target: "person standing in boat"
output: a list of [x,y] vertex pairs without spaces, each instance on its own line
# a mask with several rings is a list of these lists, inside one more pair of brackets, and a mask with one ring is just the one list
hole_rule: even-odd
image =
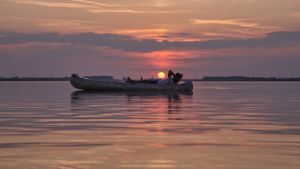
[[172,78],[175,74],[172,70],[169,70],[168,73],[168,78]]
[[166,79],[162,79],[158,80],[158,82],[156,83],[161,84],[173,84],[173,80],[172,79],[173,75],[175,75],[173,71],[171,70],[169,70],[168,74],[168,78]]
[[159,79],[158,84],[178,84],[181,79],[183,78],[183,74],[177,72],[176,74],[171,70],[169,70],[168,74],[168,78],[166,79],[160,80]]

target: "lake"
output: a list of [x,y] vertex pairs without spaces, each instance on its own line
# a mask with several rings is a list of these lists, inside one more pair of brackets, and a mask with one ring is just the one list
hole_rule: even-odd
[[76,91],[68,82],[0,82],[0,169],[14,169],[18,168],[31,169],[112,169],[133,168],[142,169],[146,168],[215,169],[264,169],[268,168],[277,169],[298,169],[300,165],[300,83],[286,83],[282,82],[272,83],[252,82],[220,83],[216,82],[210,83],[194,82],[194,94],[160,93],[112,92],[93,93]]

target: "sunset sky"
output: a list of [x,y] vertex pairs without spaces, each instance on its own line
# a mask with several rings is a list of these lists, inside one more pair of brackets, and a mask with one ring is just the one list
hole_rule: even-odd
[[0,0],[0,76],[68,76],[74,72],[84,75],[112,75],[119,78],[125,76],[138,77],[142,76],[147,77],[156,76],[156,72],[172,69],[176,72],[183,72],[186,78],[196,78],[204,76],[227,76],[232,75],[255,76],[274,76],[291,77],[300,76],[300,0],[11,0],[10,0]]

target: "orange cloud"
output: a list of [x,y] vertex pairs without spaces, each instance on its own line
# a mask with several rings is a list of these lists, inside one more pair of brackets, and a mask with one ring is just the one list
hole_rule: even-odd
[[97,1],[85,0],[71,0],[75,2],[80,2],[93,5],[102,6],[107,7],[111,7],[112,5],[104,3],[96,2]]
[[135,14],[135,13],[139,14],[143,13],[147,14],[148,13],[155,13],[159,14],[168,13],[177,13],[173,11],[163,10],[140,10],[130,9],[124,5],[103,3],[95,1],[89,0],[70,0],[71,2],[48,1],[36,0],[4,0],[4,1],[21,4],[32,5],[46,7],[63,8],[67,8],[82,9],[89,13],[97,14],[98,13],[131,13]]
[[246,22],[245,20],[239,19],[192,19],[190,20],[192,24],[193,24],[201,25],[212,24],[229,25],[243,27],[247,27],[254,28],[260,26],[260,24],[259,23],[251,22]]
[[288,15],[294,18],[300,18],[300,12],[292,12],[294,13],[291,13]]
[[188,50],[161,50],[159,51],[155,51],[146,53],[145,52],[143,56],[148,58],[163,59],[179,59],[190,58],[194,58],[198,53],[194,51]]
[[36,0],[3,0],[6,1],[15,3],[24,4],[40,6],[53,7],[71,8],[83,8],[88,6],[77,3],[71,3],[55,2],[44,1]]
[[155,33],[162,33],[169,32],[169,29],[159,28],[155,28],[153,29],[130,29],[116,30],[115,33],[124,34],[134,34],[132,35],[139,34]]
[[154,39],[159,40],[159,37],[171,31],[169,29],[161,28],[151,28],[149,29],[126,29],[118,30],[114,31],[114,33],[119,34],[132,36],[136,38],[143,39]]
[[4,0],[6,1],[20,4],[24,4],[31,5],[47,7],[62,8],[69,8],[82,9],[90,13],[143,13],[142,11],[138,11],[126,8],[121,6],[107,4],[105,3],[100,3],[95,1],[85,0],[71,0],[71,2],[60,2],[50,1],[32,0]]

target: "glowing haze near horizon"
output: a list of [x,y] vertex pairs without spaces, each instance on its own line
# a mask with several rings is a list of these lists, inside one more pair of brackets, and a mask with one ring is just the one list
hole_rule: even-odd
[[126,76],[139,77],[155,77],[158,72],[170,69],[183,72],[186,78],[195,78],[208,75],[278,76],[300,76],[300,0],[157,0],[121,0],[1,0],[0,8],[0,76],[67,76],[74,72],[86,75],[112,75],[118,77]]

